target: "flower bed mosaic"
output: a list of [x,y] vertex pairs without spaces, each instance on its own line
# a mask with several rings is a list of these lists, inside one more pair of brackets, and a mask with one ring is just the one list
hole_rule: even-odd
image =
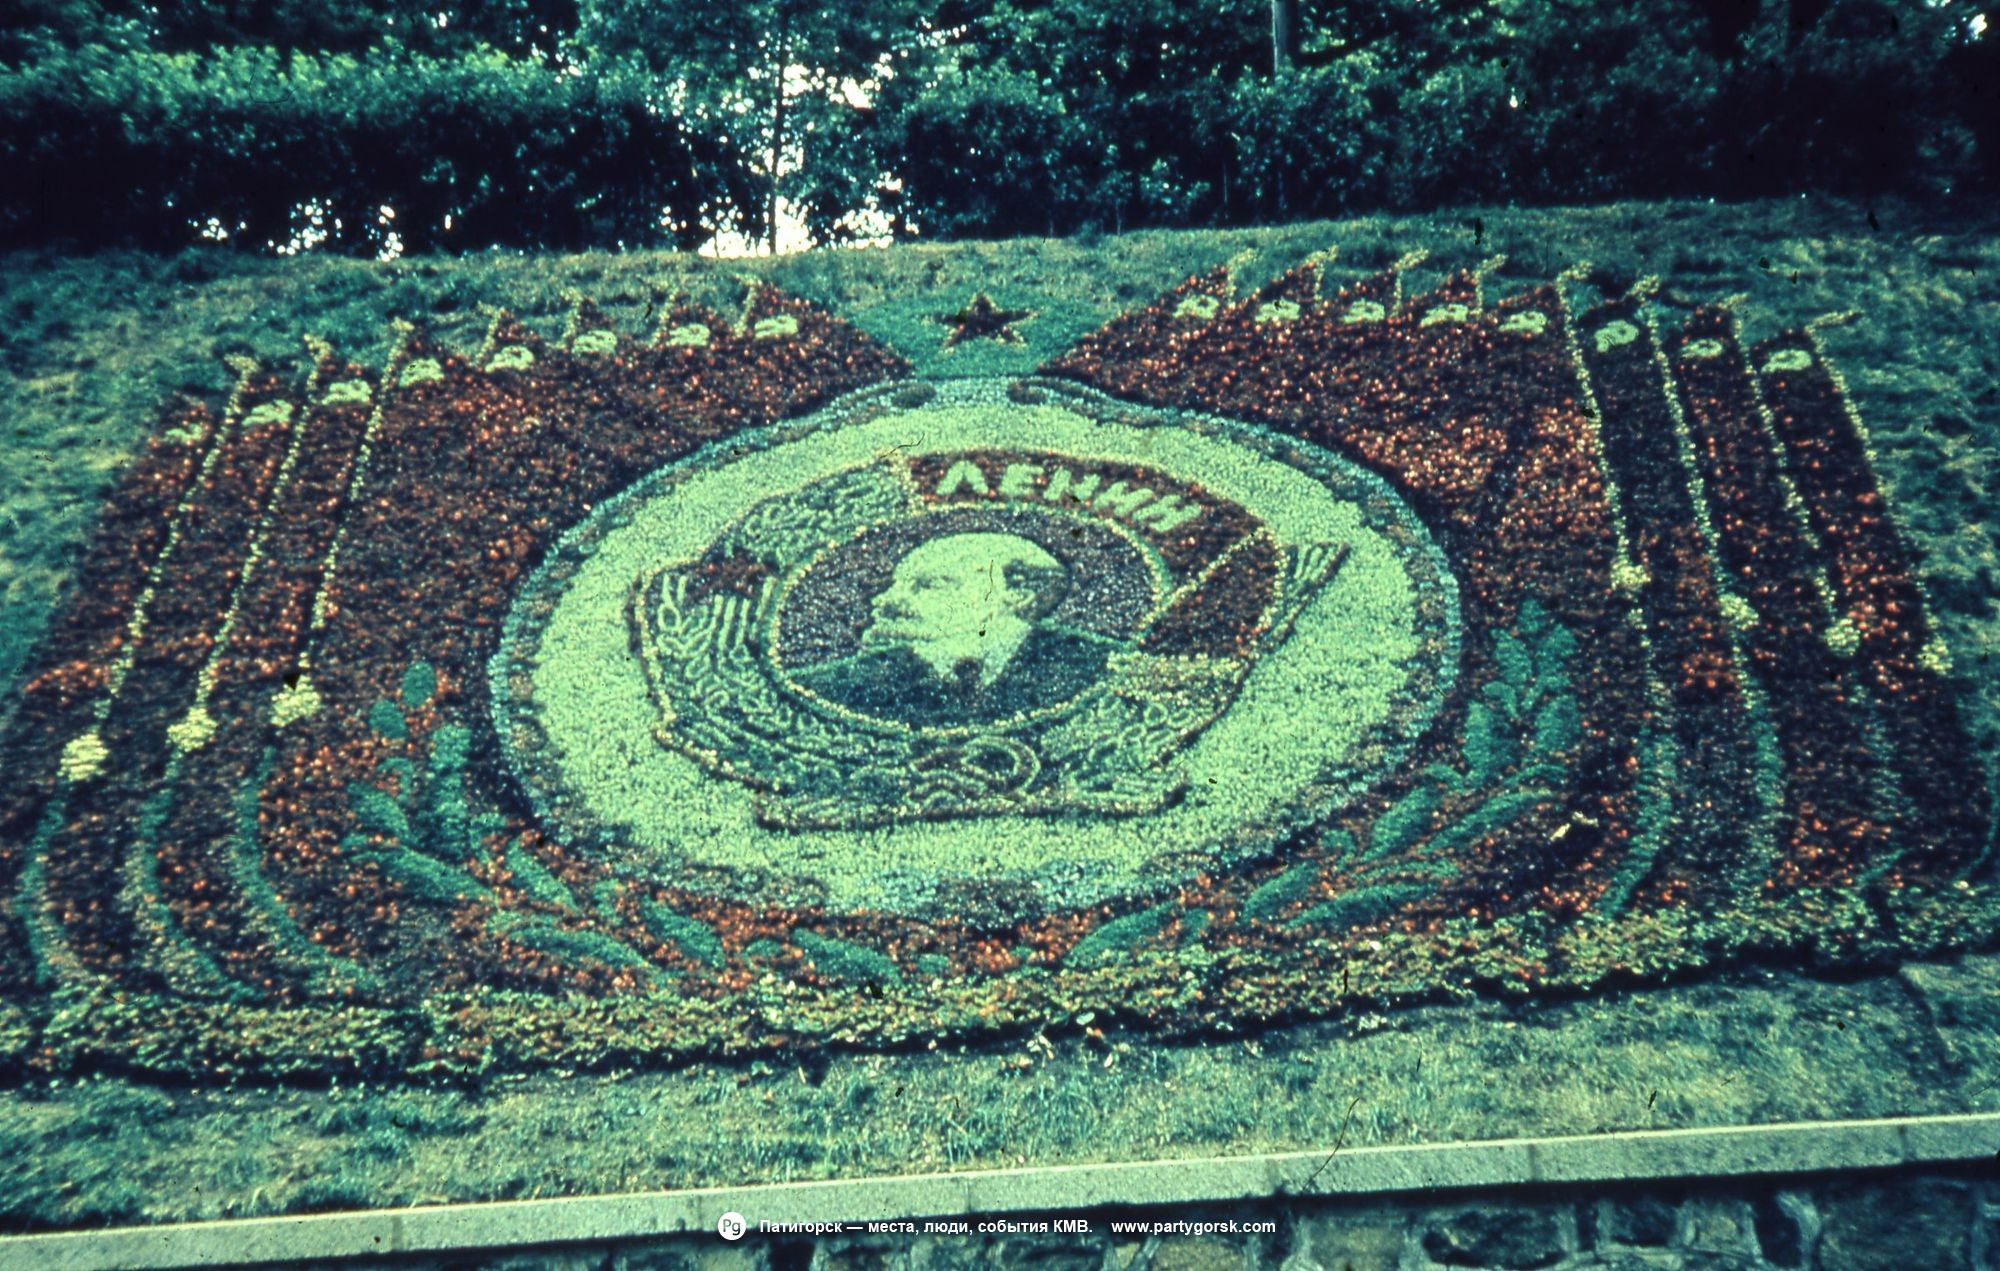
[[[758,285],[737,320],[682,304],[639,340],[584,303],[561,342],[502,318],[473,355],[407,331],[386,367],[366,369],[319,345],[303,378],[242,362],[227,403],[176,405],[115,492],[3,738],[0,975],[15,1064],[50,1073],[97,1066],[192,1078],[356,1073],[452,1077],[827,1045],[918,1046],[1092,1020],[1169,1034],[1234,1030],[1440,994],[1604,990],[1740,958],[1875,960],[1989,938],[1993,821],[1910,551],[1893,526],[1859,421],[1813,327],[1746,346],[1726,308],[1662,304],[1650,288],[1588,303],[1572,277],[1488,305],[1478,270],[1409,299],[1402,266],[1336,289],[1312,259],[1247,297],[1218,269],[1116,319],[1027,378],[929,379],[837,315]],[[996,338],[964,314],[1017,320],[978,296],[940,339]]]

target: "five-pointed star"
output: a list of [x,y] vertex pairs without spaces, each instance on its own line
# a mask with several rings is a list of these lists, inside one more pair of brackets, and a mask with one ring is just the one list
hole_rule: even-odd
[[1022,342],[1022,336],[1011,329],[1012,325],[1035,316],[1032,312],[1025,310],[1009,310],[998,308],[986,294],[981,291],[957,313],[937,315],[935,320],[952,328],[946,339],[945,347],[949,349],[969,339],[986,338],[1004,343],[1017,344]]

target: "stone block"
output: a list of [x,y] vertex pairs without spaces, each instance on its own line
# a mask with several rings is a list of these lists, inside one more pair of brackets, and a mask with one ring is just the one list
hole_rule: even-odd
[[1781,1268],[1808,1266],[1821,1229],[1821,1221],[1817,1210],[1807,1195],[1795,1192],[1778,1192],[1756,1198],[1753,1204],[1753,1220],[1759,1251],[1766,1260]]
[[1951,1268],[1970,1266],[1976,1207],[1971,1188],[1955,1180],[1922,1178],[1841,1185],[1824,1190],[1817,1199],[1823,1224],[1818,1263],[1826,1271],[1871,1271],[1882,1267]]
[[[1709,1265],[1705,1263],[1688,1261],[1690,1256],[1670,1250],[1629,1248],[1599,1251],[1585,1265],[1592,1271],[1690,1271],[1691,1267]],[[1696,1259],[1707,1259],[1710,1255],[1690,1255]]]
[[726,1243],[715,1237],[709,1237],[638,1243],[619,1247],[610,1260],[610,1271],[758,1271],[761,1265],[757,1249],[749,1243]]
[[614,1256],[609,1248],[599,1245],[571,1245],[535,1250],[519,1250],[493,1254],[482,1265],[496,1271],[601,1271],[613,1262]]
[[1783,1125],[1661,1133],[1610,1134],[1553,1140],[1536,1148],[1534,1170],[1515,1177],[1547,1184],[1780,1174],[1804,1170],[1843,1170],[1896,1167],[1907,1160],[1903,1132],[1894,1125],[1861,1122],[1841,1124]]
[[1616,1245],[1655,1247],[1666,1246],[1673,1238],[1678,1226],[1678,1212],[1675,1206],[1656,1196],[1638,1196],[1601,1202],[1598,1229],[1603,1240]]
[[1712,1253],[1693,1250],[1673,1250],[1631,1249],[1608,1255],[1609,1260],[1601,1264],[1591,1264],[1590,1271],[1602,1271],[1606,1268],[1620,1268],[1624,1271],[1769,1271],[1769,1266],[1754,1255]]
[[1247,1264],[1245,1250],[1220,1239],[1206,1237],[1169,1237],[1161,1240],[1150,1263],[1150,1271],[1241,1271]]
[[1712,1254],[1747,1255],[1754,1253],[1756,1248],[1754,1220],[1750,1204],[1734,1198],[1695,1197],[1681,1207],[1680,1243],[1688,1249]]
[[896,1264],[899,1271],[953,1271],[988,1264],[986,1242],[977,1236],[920,1236],[906,1240],[902,1261]]
[[1495,1267],[1524,1271],[1554,1265],[1570,1251],[1571,1243],[1565,1230],[1567,1214],[1531,1207],[1497,1204],[1486,1207],[1465,1210],[1428,1222],[1421,1241],[1424,1252],[1435,1261],[1454,1266]]
[[897,1253],[903,1252],[883,1242],[840,1244],[821,1242],[812,1261],[812,1271],[889,1271],[898,1264]]
[[[1907,1160],[1912,1163],[1939,1162],[1988,1162],[2000,1157],[2000,1112],[1987,1111],[1970,1115],[1912,1119],[1904,1124],[1902,1132],[1907,1146]],[[1982,1088],[1988,1085],[1990,1067],[1970,1070],[1969,1079],[1977,1079]]]
[[1341,1210],[1312,1216],[1300,1222],[1300,1249],[1313,1263],[1330,1271],[1391,1271],[1400,1264],[1409,1225],[1408,1213],[1386,1207],[1361,1210]]
[[1102,1246],[1065,1236],[1024,1236],[1001,1239],[976,1261],[970,1258],[958,1264],[962,1266],[994,1265],[1031,1271],[1101,1271],[1106,1256]]

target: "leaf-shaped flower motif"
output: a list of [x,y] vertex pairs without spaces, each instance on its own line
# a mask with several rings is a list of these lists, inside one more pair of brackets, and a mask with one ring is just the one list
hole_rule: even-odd
[[523,345],[503,346],[488,363],[487,370],[491,372],[523,371],[532,367],[535,361],[535,355],[531,349]]
[[1260,306],[1255,315],[1254,321],[1260,324],[1275,323],[1288,323],[1296,321],[1301,316],[1301,308],[1296,301],[1285,298],[1270,301]]
[[1593,338],[1596,351],[1602,353],[1631,344],[1639,338],[1639,329],[1631,322],[1619,319],[1607,323],[1596,331]]

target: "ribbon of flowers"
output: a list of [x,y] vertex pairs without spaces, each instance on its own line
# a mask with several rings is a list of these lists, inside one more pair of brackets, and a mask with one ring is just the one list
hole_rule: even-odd
[[1888,802],[1901,831],[1899,853],[1885,854],[1871,866],[1871,876],[1889,874],[1907,861],[1928,861],[1927,871],[1967,868],[1980,856],[1991,815],[1990,796],[1969,763],[1963,729],[1949,685],[1950,655],[1932,620],[1929,598],[1891,517],[1869,436],[1837,367],[1827,358],[1818,333],[1828,325],[1853,317],[1843,313],[1763,342],[1752,351],[1775,436],[1781,443],[1812,527],[1826,549],[1835,604],[1835,626],[1853,669],[1854,685],[1878,725],[1877,754],[1893,761],[1900,796]]

